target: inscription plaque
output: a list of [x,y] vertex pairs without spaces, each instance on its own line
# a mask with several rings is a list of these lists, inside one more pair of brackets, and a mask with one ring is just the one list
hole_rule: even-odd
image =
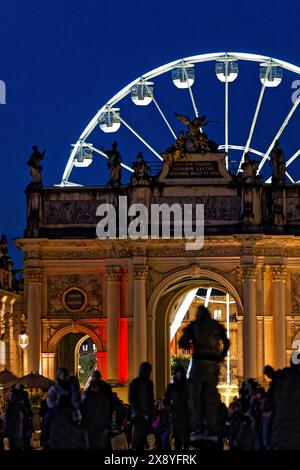
[[86,304],[87,298],[87,297],[86,293],[82,290],[76,287],[73,287],[64,292],[63,297],[63,303],[65,307],[68,311],[75,312],[82,310]]
[[167,174],[167,178],[179,178],[183,177],[194,178],[221,178],[222,176],[219,169],[218,163],[217,161],[201,160],[178,161],[173,164],[169,169]]

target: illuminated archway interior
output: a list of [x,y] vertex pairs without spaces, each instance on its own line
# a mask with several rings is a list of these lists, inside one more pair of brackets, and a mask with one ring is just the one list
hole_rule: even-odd
[[227,335],[230,340],[230,349],[224,362],[221,366],[219,381],[219,389],[222,396],[225,401],[237,394],[239,379],[239,372],[238,363],[241,352],[238,337],[239,331],[237,307],[235,300],[231,295],[222,288],[204,284],[192,288],[177,299],[171,307],[169,323],[170,353],[170,357],[171,375],[176,365],[181,364],[186,368],[188,375],[190,366],[191,352],[180,348],[178,343],[184,329],[191,321],[195,319],[197,308],[202,305],[206,306],[210,311],[212,318],[222,323],[226,330]]
[[81,387],[84,387],[93,372],[97,366],[97,348],[95,344],[89,336],[82,333],[68,333],[59,341],[57,348],[57,367],[67,367],[70,373],[77,376]]

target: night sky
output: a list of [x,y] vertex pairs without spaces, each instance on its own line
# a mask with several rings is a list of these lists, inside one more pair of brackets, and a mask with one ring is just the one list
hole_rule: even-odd
[[[300,4],[294,0],[279,1],[273,0],[245,2],[235,1],[164,0],[148,2],[88,0],[83,2],[55,0],[50,2],[10,0],[1,2],[0,55],[0,79],[6,83],[7,103],[0,106],[1,199],[1,233],[7,233],[10,240],[23,234],[25,223],[25,196],[23,191],[30,179],[26,163],[34,143],[47,150],[43,166],[43,183],[49,185],[59,183],[70,152],[70,145],[76,141],[83,129],[99,108],[126,84],[149,70],[179,58],[209,52],[233,51],[257,53],[278,58],[300,65],[299,28]],[[239,76],[230,89],[230,143],[245,144],[260,89],[257,64],[241,64]],[[291,106],[292,80],[298,78],[287,72],[279,88],[268,89],[251,146],[265,152]],[[199,112],[218,122],[208,128],[209,137],[223,144],[224,102],[223,88],[214,75],[214,63],[196,69],[195,96]],[[138,109],[128,98],[120,107],[123,115],[159,153],[172,143],[172,137],[152,104],[146,109]],[[173,117],[175,111],[193,116],[188,91],[175,89],[169,74],[155,80],[154,94],[177,132],[183,127]],[[144,151],[145,159],[155,163],[155,157],[123,127],[118,134],[105,135],[98,128],[88,140],[100,147],[109,148],[112,141],[117,139],[124,162],[131,163],[139,150]],[[88,170],[75,171],[70,179],[81,184],[104,184],[108,178],[105,159],[97,158]],[[298,109],[279,142],[288,157],[300,147],[300,109]],[[21,267],[21,257],[10,241],[10,253],[14,256],[15,267]],[[288,167],[292,176],[300,180],[300,161]],[[129,178],[124,172],[123,182]],[[265,175],[270,171],[266,164]]]

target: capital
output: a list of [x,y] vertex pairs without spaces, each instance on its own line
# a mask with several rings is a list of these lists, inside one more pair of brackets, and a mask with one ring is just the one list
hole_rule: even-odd
[[43,276],[41,270],[38,268],[31,268],[27,270],[26,269],[25,273],[27,280],[28,283],[40,283],[42,282],[42,278]]
[[105,276],[108,281],[119,281],[120,279],[120,268],[117,266],[109,266],[105,268]]
[[142,279],[146,279],[147,273],[148,275],[149,267],[146,265],[135,265],[133,266],[134,278],[137,280]]
[[243,272],[243,277],[244,279],[248,279],[255,280],[256,278],[257,271],[257,267],[254,265],[249,265],[251,264],[242,266]]
[[282,265],[272,265],[271,268],[272,280],[275,281],[285,281],[286,276],[287,272],[286,267]]

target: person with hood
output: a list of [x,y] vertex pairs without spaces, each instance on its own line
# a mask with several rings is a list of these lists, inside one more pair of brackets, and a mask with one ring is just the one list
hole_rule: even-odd
[[129,394],[128,396],[132,414],[133,422],[133,440],[132,445],[135,450],[144,450],[147,443],[147,435],[151,433],[151,425],[154,412],[154,398],[153,383],[150,378],[152,367],[148,362],[143,362],[140,366],[138,377],[133,380],[129,385]]
[[[216,436],[218,432],[217,426],[218,412],[218,394],[217,387],[220,368],[220,362],[226,357],[229,347],[229,341],[226,334],[226,330],[221,323],[211,318],[209,310],[204,306],[199,306],[197,312],[196,319],[189,324],[184,330],[183,335],[179,341],[179,347],[189,350],[193,347],[192,362],[188,384],[189,392],[189,396],[188,400],[191,432],[190,440],[198,440],[198,435],[204,432],[209,436]],[[220,351],[220,343],[224,344]]]
[[93,374],[88,388],[84,393],[82,403],[82,410],[83,426],[87,434],[88,442],[88,448],[94,450],[104,450],[109,448],[109,436],[113,410],[113,401],[114,399],[112,389],[110,385],[101,379],[101,374],[97,369]]
[[187,382],[185,368],[181,365],[176,365],[174,372],[173,382],[168,385],[165,394],[165,402],[166,406],[169,411],[171,418],[172,431],[176,450],[186,449],[188,442],[188,418],[187,395]]

